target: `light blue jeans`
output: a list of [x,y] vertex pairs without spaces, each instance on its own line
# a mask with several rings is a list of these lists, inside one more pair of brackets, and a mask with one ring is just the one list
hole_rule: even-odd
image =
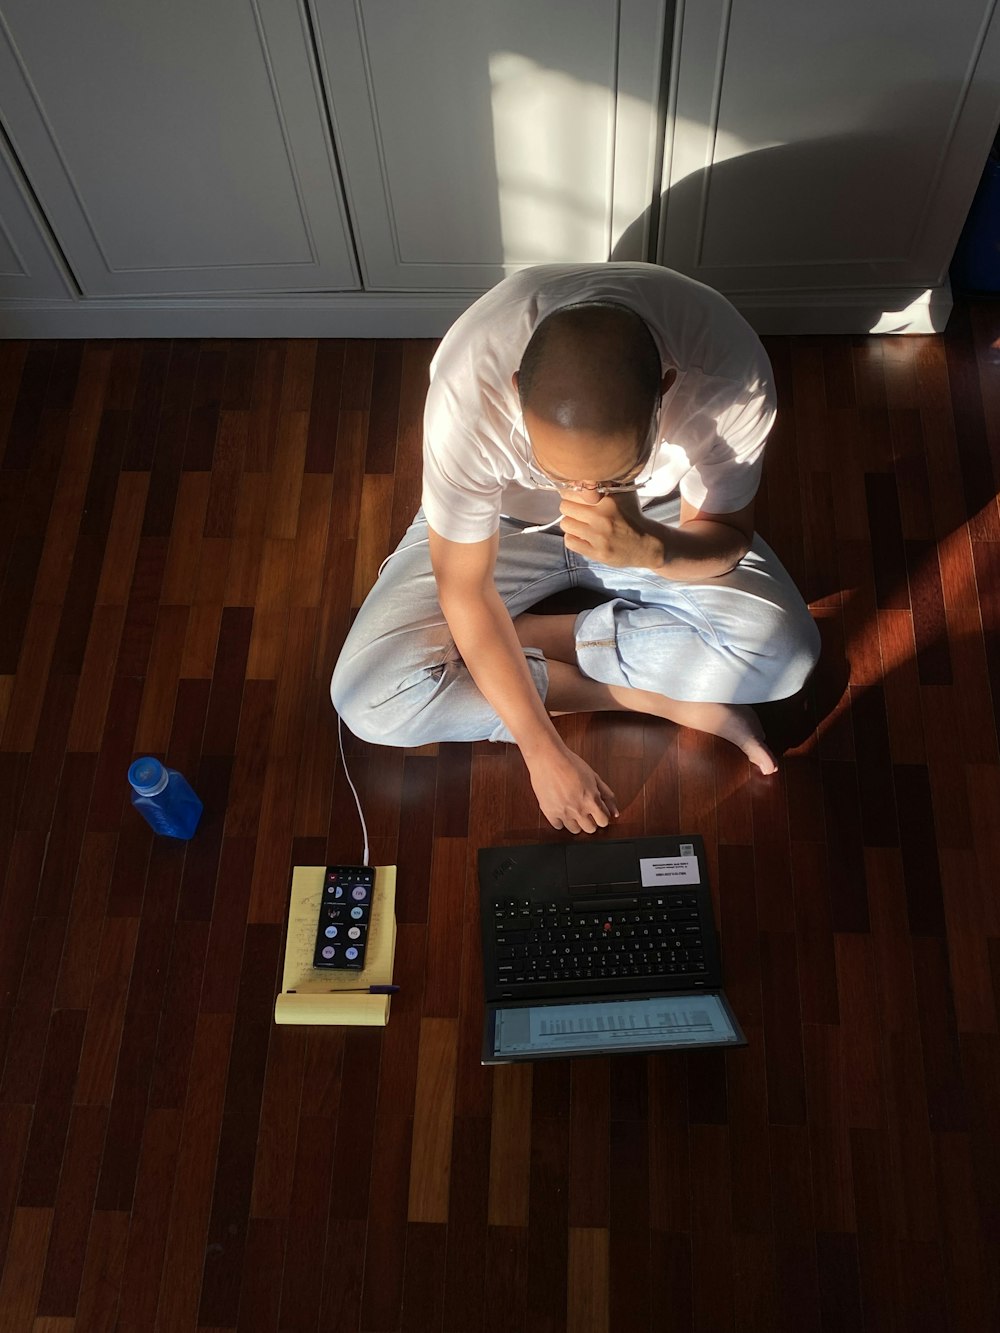
[[[560,589],[578,587],[608,593],[610,600],[577,616],[574,629],[579,670],[596,681],[657,692],[679,701],[757,703],[785,698],[799,691],[819,657],[817,627],[792,580],[765,542],[757,535],[749,552],[730,574],[700,582],[684,583],[665,579],[646,570],[599,565],[566,549],[559,527],[525,535],[527,524],[503,518],[494,576],[496,587],[513,619]],[[364,602],[347,637],[331,681],[331,702],[354,734],[369,742],[406,747],[441,741],[512,741],[512,736],[473,681],[457,651],[440,608],[426,540],[429,531],[421,509]],[[645,515],[661,523],[677,525],[681,501],[675,496],[646,506]],[[529,670],[543,700],[548,688],[547,666],[540,649],[524,647]]]

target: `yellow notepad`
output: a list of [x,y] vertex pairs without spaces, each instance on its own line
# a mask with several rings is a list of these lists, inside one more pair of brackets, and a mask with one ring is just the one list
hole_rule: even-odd
[[389,984],[392,980],[396,927],[394,906],[396,866],[376,866],[365,965],[360,973],[317,969],[312,965],[326,866],[293,868],[282,986],[275,1005],[276,1024],[341,1025],[385,1025],[388,1020],[390,995],[358,993],[359,989],[376,984]]

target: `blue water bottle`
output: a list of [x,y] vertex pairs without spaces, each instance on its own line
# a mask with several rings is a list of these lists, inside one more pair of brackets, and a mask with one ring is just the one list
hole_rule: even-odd
[[177,770],[167,769],[157,758],[145,757],[134,761],[128,771],[128,780],[132,788],[131,802],[156,833],[184,840],[192,838],[202,813],[203,804],[184,777]]

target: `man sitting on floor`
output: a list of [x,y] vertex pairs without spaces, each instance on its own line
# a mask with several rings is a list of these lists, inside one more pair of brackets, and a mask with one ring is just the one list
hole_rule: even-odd
[[[343,719],[363,740],[411,747],[434,741],[506,740],[518,744],[542,812],[555,828],[591,833],[618,814],[613,791],[561,738],[550,716],[575,711],[626,710],[655,715],[732,740],[764,774],[777,767],[751,704],[788,697],[800,689],[818,658],[819,634],[798,591],[774,554],[753,530],[763,448],[775,414],[770,363],[755,332],[721,294],[668,269],[641,263],[533,267],[506,279],[475,303],[449,330],[433,359],[425,415],[422,506],[360,610],[334,671],[330,696]],[[610,599],[577,615],[532,615],[536,603],[568,586],[599,590]]]

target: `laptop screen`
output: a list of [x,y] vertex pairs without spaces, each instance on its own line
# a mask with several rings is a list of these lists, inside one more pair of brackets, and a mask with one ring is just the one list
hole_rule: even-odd
[[535,1058],[707,1046],[744,1045],[745,1039],[734,1022],[723,996],[709,992],[550,1002],[531,1001],[496,1005],[492,1010],[492,1059],[502,1061]]

